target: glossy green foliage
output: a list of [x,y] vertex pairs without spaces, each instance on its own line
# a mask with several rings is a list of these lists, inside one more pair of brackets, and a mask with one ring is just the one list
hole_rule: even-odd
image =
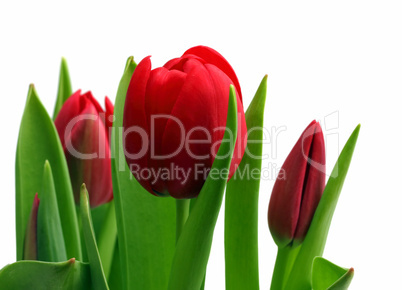
[[21,261],[8,265],[1,270],[0,271],[0,289],[25,290],[41,290],[45,289],[60,290],[85,290],[92,289],[91,279],[89,265],[79,262],[73,258],[68,261],[55,263],[53,262],[26,261]]
[[53,120],[55,120],[60,110],[64,103],[72,94],[72,87],[68,68],[66,59],[62,58],[60,67],[59,80],[58,91],[53,116]]
[[240,164],[235,174],[228,183],[225,202],[225,254],[226,290],[259,289],[258,258],[258,203],[262,156],[263,124],[267,85],[267,76],[265,76],[262,81],[246,113],[246,121],[248,132],[248,142],[246,151]]
[[96,243],[96,239],[93,227],[87,190],[84,184],[81,188],[80,199],[80,211],[82,223],[82,229],[86,247],[86,251],[87,253],[90,266],[91,275],[94,289],[100,290],[104,289],[105,290],[109,289],[107,283],[103,270],[100,257]]
[[348,269],[342,268],[325,259],[321,257],[316,257],[313,262],[312,275],[312,284],[313,290],[324,290],[328,289],[335,290],[344,290],[348,288],[353,278],[354,274],[354,269],[352,268]]
[[156,290],[166,289],[175,247],[175,203],[173,199],[156,197],[145,191],[131,173],[125,159],[122,141],[123,137],[122,122],[127,89],[136,65],[132,57],[127,60],[126,68],[119,85],[115,103],[115,119],[113,127],[111,147],[112,147],[112,169],[114,200],[116,208],[116,217],[118,232],[118,238],[123,289]]
[[42,185],[43,165],[47,159],[52,166],[54,183],[66,248],[68,258],[81,258],[81,246],[79,240],[79,233],[75,207],[68,169],[64,154],[56,129],[52,121],[39,99],[32,84],[29,89],[26,105],[22,118],[18,140],[16,159],[16,215],[17,261],[22,259],[24,237],[35,193],[40,192]]
[[61,262],[67,260],[67,255],[59,213],[53,176],[51,167],[48,161],[46,161],[44,167],[42,183],[42,189],[39,191],[38,196],[40,200],[40,205],[38,210],[37,227],[38,260],[52,262]]

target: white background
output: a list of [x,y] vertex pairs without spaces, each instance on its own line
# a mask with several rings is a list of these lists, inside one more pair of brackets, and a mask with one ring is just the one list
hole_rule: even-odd
[[[357,124],[362,123],[361,132],[349,173],[334,216],[324,256],[342,266],[355,268],[355,278],[350,289],[388,289],[400,287],[401,262],[402,194],[400,187],[402,158],[401,153],[400,100],[402,96],[402,80],[401,4],[397,1],[234,1],[227,2],[209,1],[157,2],[145,0],[124,3],[93,1],[68,1],[61,3],[54,1],[3,1],[0,5],[0,94],[1,106],[0,123],[2,127],[0,147],[1,172],[0,233],[0,268],[15,260],[14,197],[15,192],[14,177],[15,152],[19,125],[29,84],[34,83],[45,106],[52,114],[57,87],[59,65],[61,56],[65,56],[68,61],[74,89],[91,90],[101,102],[107,94],[113,101],[127,56],[134,55],[136,62],[151,54],[154,67],[162,65],[168,59],[179,56],[189,47],[200,44],[211,46],[223,54],[234,67],[242,86],[245,106],[247,107],[264,73],[269,75],[265,124],[266,128],[286,126],[287,130],[278,136],[276,159],[271,154],[272,144],[267,144],[263,150],[271,157],[263,162],[266,167],[270,161],[280,166],[302,131],[312,119],[322,119],[335,111],[339,113],[339,122],[328,148],[328,172],[333,167],[337,150],[337,137],[341,148]],[[266,216],[269,198],[274,180],[262,180],[260,195],[260,233],[259,240],[261,289],[268,289],[277,250],[268,231]],[[223,219],[221,214],[217,227],[207,275],[207,289],[224,289]]]

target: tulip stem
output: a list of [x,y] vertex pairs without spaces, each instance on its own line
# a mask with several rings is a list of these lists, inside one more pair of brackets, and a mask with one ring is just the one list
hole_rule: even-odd
[[271,283],[271,290],[280,290],[284,289],[285,285],[298,253],[300,249],[300,246],[295,248],[291,246],[287,246],[283,248],[278,248],[278,251]]
[[185,224],[189,215],[190,203],[190,199],[176,199],[176,243],[178,241]]

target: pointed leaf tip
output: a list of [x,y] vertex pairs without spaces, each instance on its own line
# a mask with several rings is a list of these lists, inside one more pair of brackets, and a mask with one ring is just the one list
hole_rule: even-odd
[[324,289],[348,289],[349,285],[350,285],[354,275],[354,268],[349,269],[340,267],[333,263],[321,257],[316,257],[313,262],[312,275],[312,287],[317,290]]

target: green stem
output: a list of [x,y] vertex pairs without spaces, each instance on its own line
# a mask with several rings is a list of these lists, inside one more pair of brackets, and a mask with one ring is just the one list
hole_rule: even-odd
[[288,246],[284,248],[278,248],[278,251],[271,283],[271,290],[280,290],[284,289],[284,287],[289,276],[291,270],[293,266],[295,260],[300,249],[300,246],[296,248],[290,247],[292,246]]
[[180,235],[189,215],[190,203],[190,199],[176,199],[176,244],[179,239]]

